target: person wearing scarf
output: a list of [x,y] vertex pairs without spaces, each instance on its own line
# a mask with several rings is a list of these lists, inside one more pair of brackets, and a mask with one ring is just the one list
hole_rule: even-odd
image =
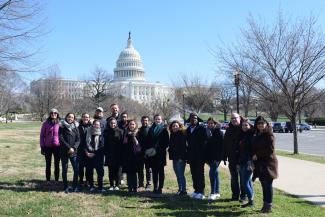
[[54,175],[55,181],[59,181],[59,174],[60,170],[59,168],[60,164],[59,147],[60,146],[59,139],[59,125],[60,117],[57,109],[53,108],[51,110],[47,119],[42,125],[42,126],[40,134],[40,141],[41,153],[45,156],[46,166],[46,171],[45,169],[46,177],[46,181],[49,182],[51,177],[51,166],[52,156],[53,154],[54,160]]
[[155,154],[152,156],[147,156],[149,164],[152,169],[153,183],[154,186],[153,193],[158,194],[162,194],[162,190],[164,185],[164,181],[165,177],[164,168],[166,165],[166,150],[168,146],[169,142],[169,135],[166,127],[163,121],[161,116],[158,114],[154,116],[154,124],[150,127],[148,135],[148,143],[146,149],[151,149],[152,147],[155,151]]
[[98,191],[103,193],[106,191],[103,189],[104,163],[104,150],[103,152],[104,145],[104,141],[103,136],[101,130],[101,124],[99,120],[94,120],[93,124],[92,125],[87,131],[86,138],[86,142],[85,153],[87,157],[87,167],[86,171],[87,180],[89,181],[90,191],[90,192],[94,192],[95,190],[94,185],[93,174],[93,170],[96,169],[97,175]]
[[137,125],[135,121],[136,120],[130,120],[128,124],[128,126],[124,132],[123,141],[123,161],[122,165],[123,173],[124,171],[127,175],[127,179],[128,191],[130,193],[136,193],[137,191],[137,173],[139,165],[139,159],[141,152],[141,147],[138,141],[137,134]]
[[59,134],[60,148],[60,154],[62,165],[62,176],[64,187],[65,193],[70,193],[71,189],[68,185],[67,177],[68,167],[68,161],[70,160],[73,170],[73,185],[72,187],[74,191],[79,191],[78,186],[78,169],[79,165],[78,164],[77,151],[80,141],[78,126],[78,122],[75,122],[75,115],[72,113],[68,113],[65,117],[65,119],[60,122]]

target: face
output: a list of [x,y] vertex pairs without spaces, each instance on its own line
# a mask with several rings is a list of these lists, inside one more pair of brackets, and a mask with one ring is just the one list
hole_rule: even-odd
[[123,114],[121,117],[121,120],[124,122],[126,122],[128,118],[128,115],[127,114]]
[[93,124],[93,127],[97,129],[101,128],[100,125],[101,124],[97,121],[96,120]]
[[131,121],[128,126],[128,127],[130,131],[134,131],[136,128],[136,123],[133,121]]
[[175,132],[179,131],[180,127],[178,123],[173,123],[172,128],[172,130],[175,134]]
[[82,122],[85,124],[89,123],[90,118],[89,114],[84,114],[82,117]]
[[66,119],[68,120],[66,121],[70,124],[73,123],[75,118],[73,114],[69,114]]
[[101,118],[103,117],[103,112],[102,112],[98,110],[95,111],[95,116]]
[[55,112],[51,112],[50,115],[52,119],[56,119],[58,116],[59,115]]
[[162,123],[162,117],[160,116],[156,116],[154,121],[156,122],[154,123],[158,125]]
[[266,128],[267,124],[266,123],[262,121],[258,121],[257,124],[257,129],[260,131],[264,130]]
[[113,105],[111,108],[111,113],[113,114],[117,114],[119,112],[119,108],[118,105]]
[[196,125],[198,122],[198,117],[196,116],[191,116],[190,119],[190,124],[192,125]]
[[143,118],[141,121],[142,126],[146,126],[144,127],[148,126],[149,122],[149,119],[147,118]]
[[237,113],[233,113],[231,116],[231,123],[235,126],[241,125],[240,124],[240,117]]
[[114,128],[112,129],[116,128],[117,124],[117,121],[115,120],[111,120],[109,124],[111,128]]
[[210,120],[209,122],[208,120],[208,128],[211,129],[215,127],[215,125],[214,121]]
[[247,132],[251,127],[249,123],[247,122],[243,122],[242,125],[242,130],[245,132]]

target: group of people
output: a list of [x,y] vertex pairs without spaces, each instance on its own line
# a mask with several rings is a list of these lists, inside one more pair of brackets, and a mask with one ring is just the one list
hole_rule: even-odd
[[[190,113],[186,129],[178,120],[173,121],[168,125],[164,122],[162,116],[158,114],[154,116],[152,126],[148,116],[142,116],[140,128],[135,119],[129,119],[126,111],[119,114],[119,108],[117,104],[110,105],[111,115],[105,120],[102,107],[98,107],[91,122],[89,113],[83,113],[78,123],[74,113],[69,113],[61,120],[57,109],[52,109],[47,119],[42,126],[40,136],[41,151],[46,161],[46,179],[49,183],[51,176],[51,163],[53,155],[55,167],[54,172],[55,181],[59,181],[60,159],[62,164],[62,177],[65,193],[81,191],[86,185],[91,192],[97,191],[106,192],[103,187],[104,167],[108,167],[109,191],[118,191],[126,176],[129,194],[135,194],[140,187],[151,190],[151,178],[153,185],[153,193],[161,195],[164,186],[165,174],[164,169],[167,163],[167,153],[172,162],[178,185],[177,195],[187,195],[185,172],[186,165],[189,164],[191,173],[194,191],[190,196],[196,199],[204,199],[205,184],[204,171],[205,164],[209,165],[209,174],[211,189],[209,200],[215,200],[220,197],[219,166],[221,162],[228,163],[231,179],[232,200],[243,201],[243,207],[254,207],[254,192],[252,182],[258,177],[262,185],[264,205],[260,211],[265,212],[271,212],[273,193],[272,182],[277,176],[277,160],[274,149],[274,137],[267,121],[262,117],[257,117],[253,126],[250,121],[241,117],[236,113],[231,114],[231,121],[225,133],[221,131],[219,123],[212,118],[208,119],[206,127],[200,124],[201,120],[196,113]],[[70,160],[73,170],[73,177],[72,188],[68,186],[67,176],[68,166]],[[97,190],[94,186],[93,172],[95,169],[97,174]]]

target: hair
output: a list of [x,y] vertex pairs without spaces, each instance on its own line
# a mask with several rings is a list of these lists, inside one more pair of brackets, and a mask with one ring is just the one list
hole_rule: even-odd
[[107,122],[109,123],[114,120],[117,122],[117,119],[113,117],[110,117]]
[[119,106],[115,103],[113,103],[110,105],[110,109],[111,108],[116,105],[117,106]]
[[159,114],[155,114],[154,117],[154,121],[156,117],[160,116],[161,118],[163,117]]
[[58,123],[60,119],[60,116],[58,112],[57,114],[57,118],[56,119],[52,119],[51,116],[51,111],[49,114],[49,118],[48,116],[47,121],[51,122]]
[[[84,113],[81,114],[81,118],[79,121],[80,124],[83,124],[83,120],[82,119],[84,116],[85,115],[89,115],[89,119],[90,117],[89,113],[84,112]],[[90,119],[88,123],[91,123]]]
[[146,118],[150,119],[149,118],[149,116],[145,116],[147,115],[141,117],[141,121]]
[[265,122],[267,125],[267,129],[269,126],[269,124],[267,120],[262,116],[259,116],[255,119],[254,128],[258,133],[257,124],[259,122]]
[[93,121],[92,125],[94,125],[97,121],[100,125],[100,121],[97,119]]
[[74,121],[76,118],[74,113],[69,113],[71,112],[67,113],[65,117],[65,121],[67,121],[67,117],[70,115],[73,115],[74,117]]
[[135,131],[137,131],[138,127],[138,125],[135,119],[130,119],[128,122],[127,130],[128,129],[129,131],[129,126],[131,122],[134,122],[136,124]]
[[180,130],[184,130],[184,125],[180,122],[181,121],[175,120],[171,122],[169,126],[169,131],[172,132],[172,128],[173,124],[177,123],[179,126]]
[[128,116],[128,115],[127,111],[124,111],[119,115],[122,116],[125,114]]
[[212,121],[216,126],[219,122],[215,120],[214,119],[213,117],[209,117],[207,120],[207,122]]
[[81,118],[82,117],[85,115],[89,115],[89,117],[90,117],[89,113],[84,112],[84,113],[81,114]]

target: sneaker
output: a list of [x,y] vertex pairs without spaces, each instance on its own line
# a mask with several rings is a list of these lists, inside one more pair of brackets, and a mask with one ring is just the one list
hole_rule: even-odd
[[215,201],[215,200],[221,196],[219,194],[219,197],[217,197],[217,194],[210,194],[208,198],[210,200]]
[[92,193],[96,191],[97,190],[93,187],[91,187],[89,191]]
[[116,191],[120,190],[118,186],[115,186],[114,189]]
[[244,203],[246,200],[247,202],[247,197],[243,197],[245,198],[241,198],[240,197],[239,202]]
[[108,189],[110,191],[114,191],[116,189],[112,186]]
[[121,185],[124,185],[126,183],[124,182],[126,181],[122,180],[120,181]]
[[192,198],[196,198],[197,194],[198,193],[194,192],[189,196]]
[[151,189],[151,184],[147,184],[145,188],[146,191],[150,191]]
[[99,192],[104,193],[108,192],[103,188],[104,189],[99,189],[98,188]]
[[65,188],[64,192],[67,194],[71,191],[70,190],[69,188]]
[[74,192],[80,192],[81,190],[81,188],[80,187],[76,187],[74,190]]
[[196,199],[200,200],[204,200],[205,198],[205,196],[203,194],[199,193],[198,193],[195,198]]
[[245,204],[241,205],[242,208],[250,207],[254,207],[254,202],[255,201],[251,200]]

